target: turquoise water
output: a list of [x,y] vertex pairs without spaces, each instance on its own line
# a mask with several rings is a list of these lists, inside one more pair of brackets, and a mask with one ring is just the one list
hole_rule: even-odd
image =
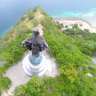
[[0,0],[0,36],[4,34],[7,29],[11,26],[16,23],[16,21],[20,16],[23,13],[29,9],[27,8],[33,8],[35,6],[40,5],[41,7],[42,8],[50,15],[54,18],[57,17],[74,17],[81,18],[88,21],[93,25],[96,27],[96,0]]
[[92,24],[95,28],[96,26],[96,8],[92,8],[84,11],[83,10],[81,11],[65,11],[57,12],[53,14],[50,15],[54,18],[62,17],[69,18],[75,18],[73,17],[77,18],[80,18],[85,20]]

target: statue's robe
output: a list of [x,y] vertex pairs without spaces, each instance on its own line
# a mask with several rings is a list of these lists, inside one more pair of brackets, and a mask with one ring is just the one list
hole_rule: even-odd
[[33,54],[38,54],[39,51],[42,51],[46,48],[44,47],[48,48],[48,44],[46,42],[43,38],[43,37],[40,36],[38,32],[37,36],[35,31],[34,33],[33,31],[33,34],[29,34],[29,35],[22,43],[26,45],[26,46],[30,51],[31,49]]

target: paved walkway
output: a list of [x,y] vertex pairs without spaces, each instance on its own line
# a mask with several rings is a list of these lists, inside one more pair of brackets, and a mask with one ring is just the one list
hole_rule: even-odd
[[[15,87],[20,85],[23,84],[24,84],[29,81],[30,77],[26,75],[24,71],[22,66],[22,62],[25,56],[29,54],[30,52],[31,51],[26,51],[28,52],[25,52],[22,58],[22,59],[12,66],[8,68],[4,74],[2,75],[6,76],[11,79],[12,83],[10,86],[10,89],[6,91],[4,91],[2,92],[2,96],[13,96],[12,93],[14,91]],[[52,66],[51,73],[48,73],[48,76],[54,77],[58,75],[57,69],[55,61],[55,59],[51,57],[50,56],[46,51],[45,51],[41,54],[45,56],[48,63],[51,64],[52,64]]]

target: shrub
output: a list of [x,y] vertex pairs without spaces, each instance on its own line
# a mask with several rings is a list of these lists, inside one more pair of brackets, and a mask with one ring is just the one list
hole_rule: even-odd
[[27,14],[27,18],[28,16],[29,20],[32,20],[34,17],[34,11],[33,13],[32,9],[28,9]]
[[68,28],[68,25],[65,25],[65,28]]
[[77,29],[78,28],[78,24],[74,24],[72,27],[73,29]]
[[64,27],[62,23],[60,24],[58,21],[57,24],[57,28],[60,29]]
[[36,19],[33,19],[32,22],[34,27],[36,27],[39,23],[40,22]]
[[0,90],[3,89],[9,88],[9,86],[8,86],[11,82],[11,80],[7,77],[1,77],[0,80]]

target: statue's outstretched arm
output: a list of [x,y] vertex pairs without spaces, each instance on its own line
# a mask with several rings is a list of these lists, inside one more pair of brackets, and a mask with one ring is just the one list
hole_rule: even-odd
[[46,41],[44,39],[44,46],[49,50],[50,50]]
[[31,37],[32,39],[32,34],[29,34],[27,38],[22,42],[21,41],[20,46],[27,44],[25,43],[28,42]]
[[45,48],[49,48],[48,45],[44,39],[44,45],[47,47]]

